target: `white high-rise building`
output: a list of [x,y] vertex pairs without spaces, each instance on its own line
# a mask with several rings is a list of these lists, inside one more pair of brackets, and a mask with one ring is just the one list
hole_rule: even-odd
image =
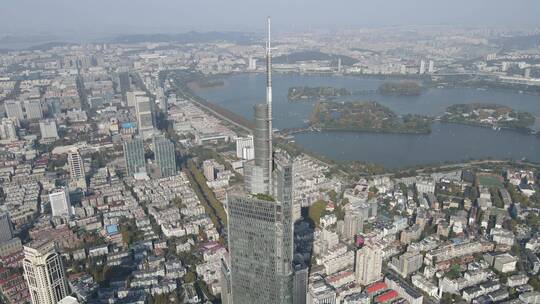
[[13,141],[18,139],[16,132],[16,124],[14,120],[10,118],[3,118],[0,123],[0,139]]
[[248,70],[251,71],[255,71],[256,69],[256,67],[257,59],[252,57],[251,55],[248,59]]
[[24,119],[24,114],[21,103],[18,101],[13,100],[9,100],[4,102],[4,104],[6,115],[9,118],[20,120]]
[[47,119],[40,121],[40,130],[42,139],[58,139],[59,137],[55,120],[51,119]]
[[425,70],[426,66],[425,65],[425,61],[422,59],[420,62],[419,74],[425,74]]
[[375,242],[367,241],[365,245],[361,249],[357,250],[356,257],[355,270],[356,280],[359,284],[363,285],[367,285],[376,281],[380,280],[382,277],[382,259],[383,261],[382,252],[382,246]]
[[136,98],[136,107],[137,121],[139,134],[145,137],[152,134],[154,129],[152,109],[151,99],[147,96],[141,96],[137,95]]
[[68,217],[72,215],[72,210],[69,195],[69,189],[66,187],[62,187],[53,190],[49,195],[49,200],[52,212],[52,216],[68,216]]
[[239,137],[235,138],[236,146],[236,155],[239,159],[240,158],[247,160],[250,160],[254,158],[253,147],[253,136],[251,135],[246,136],[248,137]]
[[40,100],[27,100],[24,102],[24,106],[26,114],[26,118],[30,120],[35,119],[39,119],[43,118],[42,106]]
[[433,60],[429,60],[428,71],[428,73],[432,74],[433,72],[434,74],[434,62]]
[[68,162],[70,170],[70,177],[72,182],[77,188],[86,189],[86,182],[85,173],[84,162],[78,151],[79,150],[72,150],[68,152]]
[[63,262],[61,257],[54,242],[46,240],[36,240],[24,246],[24,256],[23,264],[26,280],[31,298],[33,304],[56,304],[68,295],[68,285],[66,280]]

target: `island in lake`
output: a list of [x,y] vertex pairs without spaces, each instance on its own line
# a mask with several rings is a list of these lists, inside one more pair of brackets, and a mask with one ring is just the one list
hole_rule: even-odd
[[458,104],[448,107],[445,114],[441,117],[441,121],[488,127],[496,129],[502,128],[519,130],[529,132],[531,127],[535,122],[535,118],[533,114],[526,112],[518,112],[509,107],[497,104],[477,103],[470,104]]
[[421,86],[419,83],[412,81],[404,81],[400,82],[390,82],[384,83],[378,87],[378,92],[384,95],[407,96],[419,96],[421,93]]
[[201,88],[210,88],[223,86],[225,84],[224,80],[218,79],[202,79],[198,81],[197,82],[197,86]]
[[288,91],[288,99],[291,101],[309,101],[316,100],[337,98],[338,97],[352,95],[349,91],[344,88],[324,87],[310,87],[305,86],[301,87],[290,87]]
[[399,116],[388,108],[376,102],[347,102],[343,103],[329,102],[318,102],[315,106],[310,118],[309,122],[312,127],[324,130],[349,131],[360,131],[390,133],[427,133],[431,132],[431,125],[433,120],[431,117],[409,114],[403,116]]

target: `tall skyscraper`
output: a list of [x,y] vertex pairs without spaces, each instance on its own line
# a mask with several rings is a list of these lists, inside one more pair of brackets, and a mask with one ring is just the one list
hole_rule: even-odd
[[65,216],[70,217],[72,214],[71,204],[69,196],[69,189],[66,187],[61,187],[53,190],[49,195],[49,200],[52,212],[52,216],[61,216],[61,217]]
[[4,211],[5,212],[0,212],[0,243],[10,240],[13,238],[13,227],[11,221],[10,216],[8,212]]
[[146,164],[144,154],[144,144],[142,139],[138,137],[128,140],[124,141],[123,146],[123,150],[126,167],[127,174],[131,176],[135,174],[135,173],[146,172]]
[[266,93],[266,104],[257,104],[254,109],[255,124],[254,137],[254,162],[247,163],[244,167],[246,183],[245,187],[247,193],[263,193],[270,194],[272,183],[271,179],[272,175],[272,165],[273,161],[272,156],[272,137],[273,133],[272,120],[272,100],[271,59],[270,18],[268,18],[268,39],[266,45],[266,57],[267,70]]
[[136,101],[135,105],[136,109],[137,120],[139,135],[146,136],[151,135],[154,129],[154,125],[152,109],[152,103],[149,96],[143,95],[145,96],[139,95],[135,97]]
[[51,119],[48,119],[40,121],[39,126],[40,124],[40,130],[42,139],[58,139],[59,137],[55,120]]
[[36,240],[24,246],[24,257],[23,264],[25,277],[33,304],[55,304],[67,296],[68,296],[68,285],[65,276],[64,266],[60,255],[54,242],[47,240]]
[[[271,60],[267,58],[268,79],[267,84],[267,104],[256,106],[255,111],[257,127],[254,134],[255,150],[255,159],[250,166],[250,174],[256,173],[247,183],[252,183],[245,187],[249,194],[228,193],[227,205],[228,215],[228,235],[230,259],[230,273],[231,291],[228,300],[235,304],[262,303],[293,303],[293,272],[292,268],[293,248],[292,193],[292,162],[285,152],[272,153],[271,126]],[[270,19],[268,19],[269,31],[269,36],[267,44],[267,57],[270,57]],[[257,147],[258,142],[263,146]]]
[[29,120],[35,119],[39,119],[43,118],[43,114],[42,107],[40,100],[27,100],[24,102],[24,106],[26,114],[26,118]]
[[175,148],[173,142],[163,136],[155,136],[153,139],[153,144],[155,159],[155,161],[158,167],[161,177],[167,177],[171,176],[176,175],[176,161]]
[[86,183],[86,177],[84,165],[84,162],[78,151],[79,150],[72,150],[68,152],[68,158],[67,156],[68,163],[70,170],[70,176],[71,180],[76,187],[80,188],[85,190],[87,186]]
[[428,73],[434,73],[434,62],[433,60],[429,60],[428,69]]
[[15,119],[20,120],[24,119],[24,114],[21,103],[18,101],[13,100],[9,100],[4,102],[4,106],[6,114],[7,117]]
[[355,266],[355,270],[356,280],[358,284],[367,285],[376,281],[380,280],[382,277],[382,249],[381,245],[375,242],[368,240],[362,248],[357,250],[356,257]]

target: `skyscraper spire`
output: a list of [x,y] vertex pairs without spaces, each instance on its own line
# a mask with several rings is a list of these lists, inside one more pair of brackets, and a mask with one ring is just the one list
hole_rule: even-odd
[[273,155],[272,138],[273,134],[272,117],[272,86],[271,73],[272,69],[271,58],[271,21],[270,17],[267,18],[268,34],[266,47],[267,79],[266,97],[268,116],[267,115],[268,123],[268,148],[269,146],[268,153],[269,153],[268,158],[269,164],[268,166],[270,179],[268,180],[271,186],[271,175],[273,159]]

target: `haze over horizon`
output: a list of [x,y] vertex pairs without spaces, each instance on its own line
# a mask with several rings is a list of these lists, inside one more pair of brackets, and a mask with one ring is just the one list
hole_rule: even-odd
[[12,34],[39,35],[48,34],[94,36],[139,33],[176,33],[190,31],[262,31],[264,27],[264,18],[268,15],[272,16],[277,31],[350,28],[372,26],[447,24],[478,26],[540,26],[538,15],[540,11],[540,1],[532,0],[504,1],[505,0],[445,1],[416,0],[412,1],[388,0],[377,1],[369,0],[342,0],[338,1],[306,0],[278,0],[265,2],[245,0],[222,1],[214,0],[203,0],[195,2],[166,0],[145,1],[139,0],[90,1],[72,0],[5,0],[0,15],[0,35]]

